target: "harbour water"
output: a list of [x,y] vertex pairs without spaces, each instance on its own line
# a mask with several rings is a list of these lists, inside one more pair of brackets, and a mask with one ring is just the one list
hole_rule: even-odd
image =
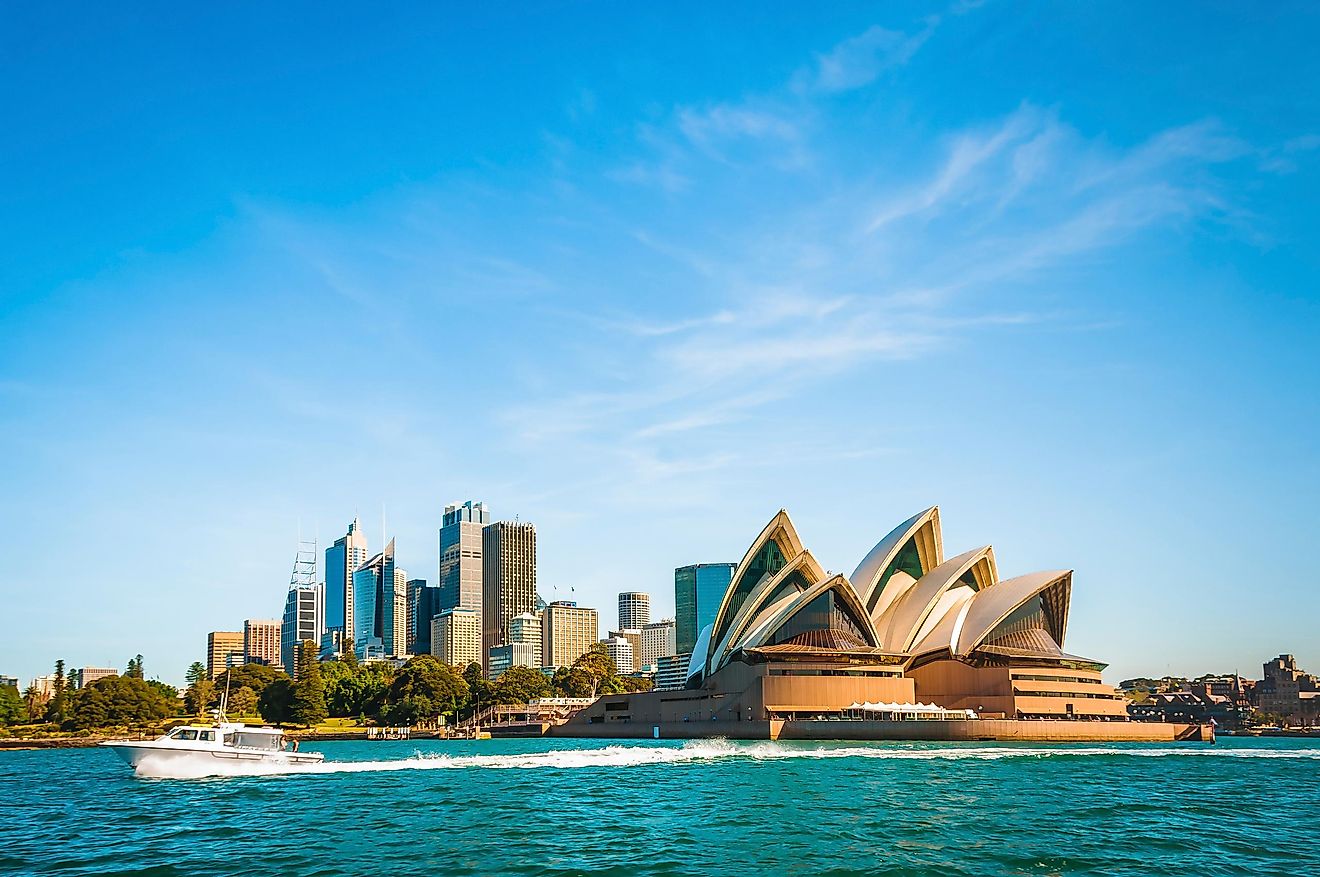
[[1316,873],[1320,870],[1320,740],[1225,738],[1217,744],[928,744],[653,742],[631,744],[558,740],[351,742],[308,745],[327,754],[326,764],[257,775],[199,778],[141,778],[107,750],[0,752],[0,874],[268,875],[705,874],[1189,874]]

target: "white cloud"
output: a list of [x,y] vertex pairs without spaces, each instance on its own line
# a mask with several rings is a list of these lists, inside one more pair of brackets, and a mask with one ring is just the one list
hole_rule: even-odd
[[859,88],[875,81],[884,70],[906,64],[932,34],[939,19],[932,18],[924,29],[914,34],[873,26],[860,34],[840,42],[828,52],[818,55],[815,63],[810,69],[802,71],[795,77],[794,86],[799,91],[838,92]]

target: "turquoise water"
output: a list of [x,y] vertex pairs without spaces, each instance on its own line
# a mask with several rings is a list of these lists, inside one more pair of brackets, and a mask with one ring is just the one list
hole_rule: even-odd
[[0,752],[0,874],[298,875],[673,874],[1188,874],[1317,873],[1320,869],[1320,741],[1224,739],[1218,745],[741,743],[721,742],[610,744],[601,741],[353,742],[304,747],[327,753],[325,766],[276,775],[189,779],[143,779],[107,750]]

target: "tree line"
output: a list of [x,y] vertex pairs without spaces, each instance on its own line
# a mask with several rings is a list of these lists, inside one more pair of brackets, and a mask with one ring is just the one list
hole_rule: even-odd
[[57,660],[49,692],[31,684],[20,694],[14,686],[0,687],[0,725],[8,726],[43,722],[58,726],[61,730],[74,731],[111,727],[141,727],[151,725],[177,714],[177,690],[163,682],[145,679],[143,657],[139,654],[130,659],[123,674],[107,676],[75,689],[66,673],[64,660]]

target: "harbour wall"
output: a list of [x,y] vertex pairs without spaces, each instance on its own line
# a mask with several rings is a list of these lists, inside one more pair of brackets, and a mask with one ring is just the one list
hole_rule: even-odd
[[1213,726],[1183,723],[989,719],[925,721],[717,721],[646,724],[626,722],[602,723],[569,723],[548,728],[546,736],[559,737],[613,739],[697,739],[717,737],[740,740],[821,740],[1084,742],[1137,742],[1214,741]]

